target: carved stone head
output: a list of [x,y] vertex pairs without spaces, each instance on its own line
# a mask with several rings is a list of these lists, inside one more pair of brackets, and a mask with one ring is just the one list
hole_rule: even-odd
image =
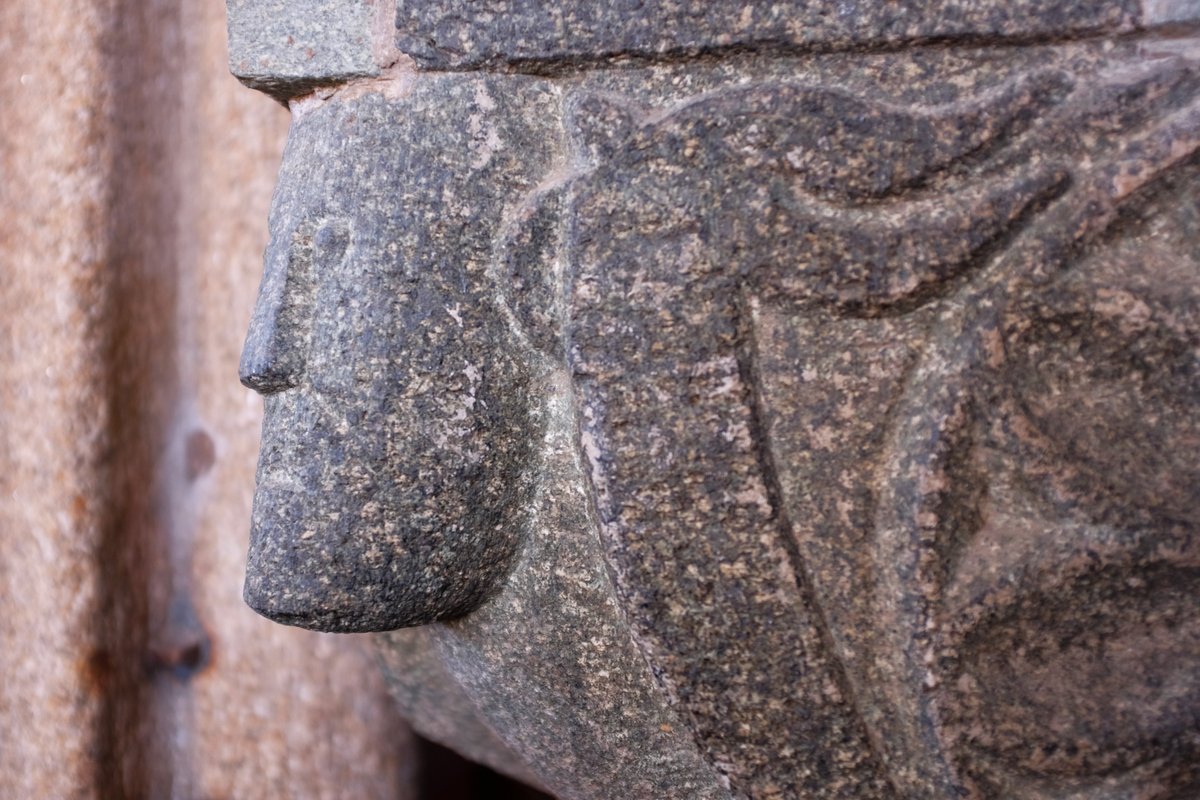
[[[396,51],[379,47],[374,10],[324,8],[371,43],[369,54],[316,49],[341,66],[296,66],[290,50],[233,54],[247,81],[290,101],[295,119],[275,200],[267,269],[242,363],[242,381],[267,396],[246,599],[272,619],[328,631],[374,631],[398,698],[421,731],[566,797],[1056,798],[1182,800],[1200,793],[1200,75],[1195,38],[1173,27],[1185,10],[1103,4],[900,12],[876,3],[851,20],[797,5],[613,8],[580,34],[596,10],[568,3],[551,15],[520,2],[494,2],[466,16],[400,0]],[[231,25],[245,41],[260,18],[231,0]],[[1014,46],[1053,33],[1055,44]]]

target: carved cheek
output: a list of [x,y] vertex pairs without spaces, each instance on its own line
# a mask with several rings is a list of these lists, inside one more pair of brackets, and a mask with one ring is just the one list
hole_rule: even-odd
[[1061,462],[1070,465],[1077,476],[1060,478],[1066,492],[1121,498],[1126,509],[1144,519],[1166,518],[1193,524],[1200,522],[1200,424],[1200,337],[1185,330],[1170,331],[1170,320],[1180,322],[1179,314],[1153,306],[1132,292],[1116,287],[1101,289],[1089,309],[1064,309],[1042,322],[1043,335],[1029,347],[1022,398],[1025,413]]

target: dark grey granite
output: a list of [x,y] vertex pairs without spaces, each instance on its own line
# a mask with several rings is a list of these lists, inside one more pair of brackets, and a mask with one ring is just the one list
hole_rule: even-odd
[[1200,517],[1200,42],[1186,24],[1151,35],[1111,36],[1153,22],[1186,21],[1185,4],[839,5],[823,24],[817,6],[767,5],[730,5],[543,6],[477,3],[453,14],[400,1],[401,25],[426,32],[402,45],[428,67],[513,66],[542,74],[414,72],[403,67],[299,101],[273,216],[266,275],[243,361],[243,380],[269,396],[246,591],[250,603],[277,620],[323,629],[389,631],[376,638],[398,700],[419,730],[565,798],[980,798],[988,800],[1183,800],[1200,793],[1200,614]]
[[[274,208],[267,270],[242,362],[242,380],[268,396],[246,587],[249,605],[275,620],[327,630],[385,630],[465,615],[506,582],[504,594],[458,623],[393,634],[380,642],[398,699],[420,732],[565,796],[651,796],[680,790],[693,797],[728,798],[717,772],[704,761],[685,723],[669,708],[631,635],[607,577],[578,462],[565,371],[538,351],[554,349],[519,322],[503,300],[515,293],[492,249],[507,231],[524,230],[521,199],[540,177],[562,168],[561,93],[549,84],[524,78],[420,79],[408,93],[371,94],[306,110],[293,127]],[[522,296],[523,319],[542,320],[533,288]]]
[[864,2],[857,0],[785,0],[768,3],[739,0],[569,0],[552,4],[535,0],[477,0],[465,5],[459,0],[397,0],[396,46],[426,68],[443,69],[505,64],[545,69],[625,58],[754,50],[786,52],[891,46],[929,41],[1030,40],[1132,30],[1141,15],[1136,0],[1015,0],[1003,3],[982,3],[959,0]]

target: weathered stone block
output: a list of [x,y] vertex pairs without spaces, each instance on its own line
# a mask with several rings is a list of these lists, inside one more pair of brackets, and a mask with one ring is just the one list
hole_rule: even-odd
[[282,100],[305,93],[315,87],[379,74],[380,68],[375,55],[373,28],[377,15],[378,0],[314,0],[300,4],[283,0],[226,0],[229,37],[229,61],[231,72],[246,84]]

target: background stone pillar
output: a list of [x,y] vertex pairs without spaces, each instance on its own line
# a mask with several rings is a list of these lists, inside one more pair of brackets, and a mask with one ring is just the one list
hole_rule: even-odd
[[261,402],[236,382],[237,360],[259,276],[269,200],[288,120],[285,110],[241,87],[228,73],[222,4],[108,0],[12,0],[0,9],[0,435],[0,798],[153,797],[207,798],[288,797],[408,797],[413,774],[410,734],[393,714],[377,671],[357,638],[324,636],[274,625],[247,610],[240,598]]

